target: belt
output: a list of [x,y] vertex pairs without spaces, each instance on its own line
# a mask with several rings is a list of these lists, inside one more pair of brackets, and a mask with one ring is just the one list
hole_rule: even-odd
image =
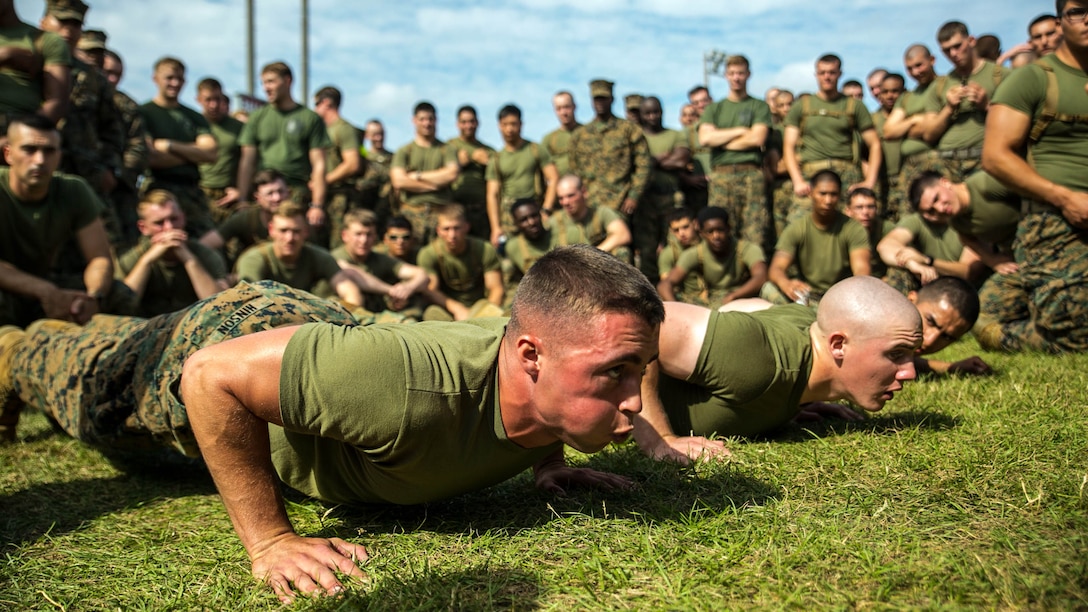
[[712,172],[718,172],[731,174],[751,171],[756,170],[761,170],[761,165],[754,163],[740,163],[736,164],[729,164],[714,166],[712,168]]
[[851,160],[837,159],[824,159],[826,160],[821,160],[806,162],[802,163],[802,170],[806,173],[811,170],[834,169],[846,167],[853,167],[857,165]]
[[973,159],[980,159],[982,152],[982,146],[968,148],[938,151],[938,156],[942,159],[962,160]]
[[1021,212],[1023,215],[1040,213],[1046,213],[1059,214],[1057,207],[1049,203],[1036,200],[1032,200],[1024,197],[1021,201]]

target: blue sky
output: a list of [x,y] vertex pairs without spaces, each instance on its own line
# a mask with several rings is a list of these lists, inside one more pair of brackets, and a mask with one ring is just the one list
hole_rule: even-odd
[[[411,107],[423,98],[437,105],[440,139],[456,136],[455,111],[461,104],[475,104],[481,117],[480,138],[493,146],[500,144],[495,115],[502,105],[513,102],[524,110],[524,135],[535,141],[557,125],[549,103],[553,92],[567,88],[575,94],[580,122],[592,118],[587,82],[598,77],[616,81],[616,114],[622,114],[620,96],[633,92],[657,95],[664,101],[666,125],[674,128],[688,89],[703,80],[702,54],[713,49],[747,55],[752,64],[751,92],[760,96],[772,84],[800,91],[814,87],[813,62],[822,53],[835,52],[844,58],[844,78],[862,79],[876,65],[902,71],[901,54],[908,45],[921,41],[937,53],[934,33],[941,23],[954,18],[966,22],[973,34],[995,33],[1005,48],[1026,40],[1026,24],[1038,14],[1055,10],[1053,2],[998,0],[953,2],[932,0],[833,0],[821,3],[799,0],[560,0],[364,2],[310,0],[310,91],[331,83],[344,91],[343,114],[356,125],[378,116],[387,126],[387,148],[395,149],[412,138]],[[232,94],[246,90],[244,1],[238,0],[91,0],[86,27],[107,30],[110,45],[126,60],[126,75],[120,87],[141,103],[154,95],[150,67],[159,56],[174,55],[188,64],[188,80],[182,100],[195,108],[195,83],[204,76],[217,76]],[[256,3],[257,65],[283,59],[296,70],[294,97],[301,98],[300,0],[260,0]],[[15,0],[17,11],[24,21],[38,22],[45,0]],[[726,92],[725,80],[712,76],[710,86],[715,99]],[[950,65],[941,57],[937,69],[946,72]]]

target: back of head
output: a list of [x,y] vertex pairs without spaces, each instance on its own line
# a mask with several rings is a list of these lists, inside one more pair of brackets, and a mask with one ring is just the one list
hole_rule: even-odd
[[947,301],[948,305],[957,311],[970,328],[977,321],[980,311],[980,300],[978,294],[970,284],[960,278],[948,276],[942,276],[924,286],[915,293],[917,302],[927,302],[936,303],[942,300]]
[[906,297],[880,279],[868,276],[855,276],[836,283],[825,294],[818,305],[816,326],[825,335],[839,330],[856,339],[865,339],[878,337],[896,326],[921,327],[921,319],[916,308]]
[[951,39],[958,34],[968,38],[969,32],[967,26],[963,22],[957,21],[948,21],[939,28],[937,35],[938,42],[943,43]]
[[333,109],[339,109],[342,102],[342,94],[339,89],[332,86],[326,86],[319,89],[314,95],[315,102],[329,101]]
[[987,34],[978,37],[976,43],[976,51],[979,57],[991,61],[995,61],[1001,56],[1001,44],[999,38],[993,35]]
[[606,313],[628,313],[637,316],[649,325],[659,325],[664,319],[664,307],[655,287],[637,269],[589,245],[575,245],[555,249],[544,256],[531,267],[519,285],[511,310],[510,333],[515,336],[530,330],[540,334],[547,332],[563,335],[580,333],[593,318]]

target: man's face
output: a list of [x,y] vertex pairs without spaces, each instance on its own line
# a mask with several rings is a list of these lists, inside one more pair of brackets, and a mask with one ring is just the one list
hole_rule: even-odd
[[918,204],[918,212],[922,218],[928,222],[940,225],[946,225],[949,221],[958,211],[958,204],[952,191],[950,182],[943,180],[923,192]]
[[789,111],[794,101],[794,95],[787,93],[780,93],[775,99],[775,104],[772,108],[772,111],[780,118],[785,118]]
[[818,87],[820,91],[826,94],[838,91],[838,82],[841,76],[841,70],[839,65],[835,62],[818,62],[816,65],[816,75]]
[[274,72],[267,72],[261,75],[262,86],[265,92],[269,104],[275,104],[289,100],[290,96],[291,80]]
[[690,218],[682,218],[669,223],[669,229],[672,234],[680,245],[686,248],[692,246],[696,241],[698,234],[698,229],[695,223]]
[[1040,22],[1031,27],[1029,33],[1031,46],[1038,56],[1041,57],[1054,52],[1060,44],[1062,39],[1062,35],[1058,20],[1057,21],[1047,19]]
[[695,109],[700,118],[705,109],[711,102],[711,98],[708,92],[701,89],[689,96],[689,101]]
[[942,298],[936,301],[929,300],[919,301],[916,292],[911,292],[908,296],[917,308],[922,320],[922,342],[918,350],[918,354],[925,355],[938,352],[968,332],[970,328],[967,322],[958,310],[951,306],[946,298]]
[[716,255],[725,255],[729,249],[730,245],[730,231],[728,225],[720,219],[709,219],[702,223],[700,232],[709,249]]
[[160,95],[167,101],[176,102],[179,94],[185,82],[184,71],[175,66],[167,65],[162,65],[154,71],[153,80],[157,87]]
[[455,253],[460,253],[465,247],[469,228],[468,223],[462,219],[454,216],[449,217],[438,215],[435,231],[437,235],[443,242],[449,251]]
[[436,120],[435,113],[423,110],[413,115],[413,123],[415,127],[417,135],[423,138],[428,139],[434,138],[436,131]]
[[561,94],[557,95],[553,98],[553,107],[557,118],[561,125],[571,125],[575,120],[575,105],[570,95]]
[[397,258],[404,259],[409,256],[414,246],[414,240],[411,233],[408,229],[396,227],[391,227],[386,232],[383,238],[383,242],[390,255]]
[[640,124],[642,120],[641,117],[640,106],[630,106],[625,108],[625,118],[629,121],[636,124]]
[[846,209],[845,213],[860,224],[867,230],[871,228],[877,215],[877,203],[875,199],[866,195],[859,194],[852,197]]
[[925,85],[931,82],[935,76],[934,68],[935,60],[934,56],[919,52],[904,59],[904,65],[906,70],[911,78],[921,85]]
[[904,381],[913,380],[916,376],[913,359],[923,337],[918,323],[908,326],[902,323],[893,323],[879,336],[868,338],[848,339],[838,372],[843,387],[845,398],[866,411],[878,411],[893,397],[894,393],[902,389]]
[[269,236],[272,242],[275,255],[279,258],[289,260],[295,259],[299,256],[308,234],[308,227],[305,217],[301,216],[289,218],[274,216],[269,224]]
[[657,129],[662,129],[662,111],[659,101],[652,99],[647,99],[642,104],[640,108],[640,118],[642,125]]
[[376,243],[378,238],[377,228],[364,226],[363,223],[353,222],[342,230],[341,238],[348,253],[357,258],[364,258],[370,255],[373,247]]
[[1069,0],[1063,10],[1063,14],[1060,24],[1061,35],[1068,49],[1077,53],[1082,53],[1088,50],[1088,20],[1081,20],[1078,24],[1063,15],[1071,11],[1082,11],[1088,8],[1088,1],[1084,0]]
[[516,208],[512,214],[513,220],[520,233],[526,236],[530,240],[535,240],[541,236],[543,232],[543,227],[541,214],[539,208],[534,205],[523,205]]
[[969,36],[965,36],[961,33],[956,33],[949,40],[940,43],[941,49],[950,62],[958,69],[964,70],[972,68],[975,58],[974,51],[975,41],[974,37]]
[[371,142],[372,149],[379,150],[384,148],[384,129],[382,125],[374,123],[371,123],[367,125],[365,133],[365,138]]
[[7,131],[9,139],[4,149],[5,160],[11,168],[11,179],[23,188],[38,189],[46,187],[61,161],[60,140],[59,132],[53,131],[41,131],[22,125],[16,125]]
[[41,21],[41,29],[58,35],[65,40],[71,50],[75,49],[79,40],[82,35],[82,22],[75,19],[68,19],[60,20],[52,15],[45,15]]
[[475,114],[469,111],[463,111],[458,115],[457,124],[460,135],[463,139],[470,140],[475,140],[478,124],[478,120]]
[[688,127],[696,124],[699,119],[699,115],[694,106],[690,104],[686,104],[682,106],[680,116],[680,122],[683,127]]
[[599,116],[602,116],[606,114],[610,114],[613,102],[613,98],[610,96],[594,96],[592,99],[592,104],[595,114]]
[[214,88],[205,88],[198,91],[197,101],[201,108],[206,119],[213,122],[217,122],[225,118],[226,112],[225,97],[220,89]]
[[275,213],[278,209],[281,203],[289,198],[290,193],[286,184],[283,180],[278,180],[261,185],[256,188],[255,195],[255,200],[260,207],[269,213]]
[[121,62],[109,55],[106,55],[103,60],[103,73],[110,84],[116,89],[119,83],[123,76],[123,65]]
[[633,430],[632,417],[641,410],[641,380],[647,364],[656,357],[658,350],[658,326],[650,326],[637,316],[629,313],[606,313],[597,316],[586,328],[586,333],[571,334],[570,340],[552,339],[537,346],[539,371],[536,380],[534,398],[542,425],[564,443],[582,452],[589,453],[599,451],[610,443],[618,443],[627,439]]
[[819,182],[812,186],[811,191],[812,209],[813,213],[816,217],[825,218],[831,216],[838,208],[839,202],[841,198],[840,186],[832,181],[828,180],[824,180]]
[[176,202],[169,201],[159,205],[152,205],[145,207],[137,224],[138,228],[142,235],[150,237],[172,230],[183,230],[186,222],[185,216]]
[[904,83],[896,78],[887,78],[882,82],[878,99],[880,101],[882,109],[889,112],[894,108],[896,102],[902,94],[904,89]]
[[522,121],[515,115],[508,115],[499,120],[499,128],[504,142],[513,145],[519,141],[522,127]]
[[746,92],[747,84],[750,74],[749,70],[742,65],[730,65],[726,67],[724,75],[729,84],[731,92],[741,94]]
[[868,78],[867,84],[874,99],[880,99],[880,95],[883,89],[883,81],[887,73],[883,71],[875,73]]
[[580,220],[585,213],[587,208],[585,200],[585,193],[582,187],[575,187],[572,182],[566,181],[560,181],[557,186],[556,193],[559,204],[569,216],[576,220]]
[[846,96],[860,101],[864,99],[864,91],[859,84],[851,84],[844,86],[842,93]]

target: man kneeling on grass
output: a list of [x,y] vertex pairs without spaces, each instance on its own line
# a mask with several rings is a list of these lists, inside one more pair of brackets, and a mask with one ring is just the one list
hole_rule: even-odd
[[52,416],[71,435],[99,447],[132,449],[173,447],[192,457],[202,454],[252,564],[252,572],[288,603],[295,593],[335,593],[343,589],[335,574],[361,576],[357,563],[368,556],[364,547],[336,538],[304,538],[295,533],[285,511],[278,480],[329,503],[423,503],[490,486],[534,467],[537,486],[556,493],[573,484],[626,488],[631,481],[615,475],[565,465],[563,444],[591,453],[630,435],[633,415],[639,412],[642,371],[657,354],[658,330],[665,313],[655,289],[638,270],[586,245],[555,250],[541,258],[523,278],[509,318],[359,327],[341,306],[275,283],[242,284],[181,312],[150,319],[95,318],[86,328],[48,320],[0,334],[0,388],[7,411],[20,399]]

